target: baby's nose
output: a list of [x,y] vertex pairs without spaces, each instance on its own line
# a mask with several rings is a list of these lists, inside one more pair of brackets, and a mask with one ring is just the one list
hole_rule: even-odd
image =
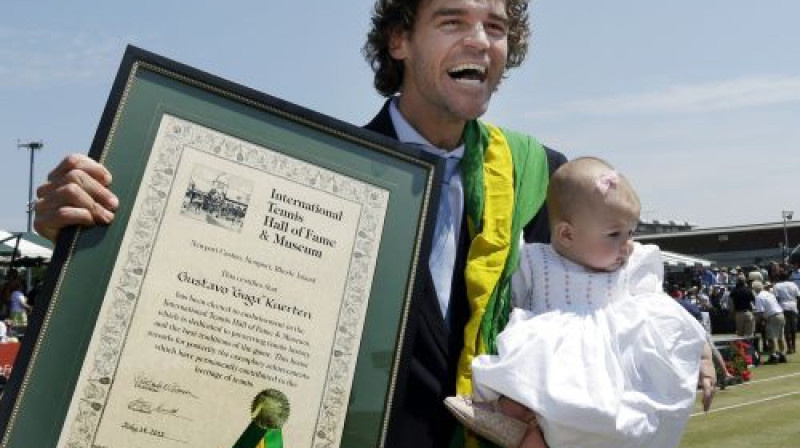
[[626,258],[627,257],[630,256],[633,250],[633,241],[631,240],[627,240],[629,241],[626,241],[622,248],[622,252]]

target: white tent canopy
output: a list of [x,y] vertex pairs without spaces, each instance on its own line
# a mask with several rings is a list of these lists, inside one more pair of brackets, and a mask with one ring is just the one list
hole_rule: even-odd
[[17,237],[20,233],[11,233],[0,229],[0,252],[7,254],[13,253],[15,247],[18,251],[16,258],[42,258],[49,261],[53,252],[51,247],[48,247],[48,242],[41,236],[34,234],[29,234],[23,233],[17,246]]
[[681,267],[682,266],[686,267],[701,266],[707,267],[712,265],[714,262],[710,260],[667,251],[661,250],[663,263],[667,266]]

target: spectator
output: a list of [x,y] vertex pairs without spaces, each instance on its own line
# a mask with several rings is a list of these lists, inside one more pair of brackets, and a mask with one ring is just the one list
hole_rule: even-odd
[[728,311],[733,313],[733,306],[731,302],[730,293],[730,289],[726,286],[722,286],[721,288],[720,309]]
[[706,287],[710,287],[714,284],[716,280],[714,271],[709,267],[704,267],[701,276],[701,280],[702,286]]
[[780,268],[779,264],[774,261],[770,261],[767,267],[767,277],[766,277],[768,281],[774,284],[779,281],[778,276]]
[[11,293],[13,292],[12,287],[15,280],[21,277],[16,269],[10,269],[6,274],[5,281],[0,289],[0,320],[6,320],[9,316],[10,311],[9,309]]
[[720,270],[717,277],[717,284],[721,285],[726,286],[728,285],[729,279],[728,271],[727,267],[724,267],[720,269]]
[[790,273],[782,269],[778,275],[779,282],[774,285],[773,290],[778,301],[783,310],[785,318],[785,338],[787,345],[787,353],[792,354],[796,352],[795,346],[798,320],[798,300],[800,297],[800,289],[795,283],[790,280]]
[[769,359],[766,363],[788,362],[785,355],[786,347],[786,342],[784,334],[785,319],[783,309],[772,292],[768,291],[770,284],[764,284],[760,281],[756,280],[752,282],[752,288],[755,295],[755,311],[758,319],[764,322],[766,337],[765,341],[766,351],[770,353]]
[[8,289],[9,293],[7,300],[9,308],[9,317],[12,323],[16,327],[23,327],[27,326],[27,315],[31,308],[27,303],[27,300],[23,292],[24,287],[22,279],[23,278],[17,277],[10,280]]
[[723,287],[719,285],[715,285],[712,289],[710,294],[710,298],[711,304],[713,308],[719,310],[723,309],[722,304],[723,291]]
[[762,287],[765,280],[765,279],[757,266],[755,266],[748,272],[747,277],[748,284],[753,282],[756,281],[762,282]]
[[697,287],[696,286],[692,286],[685,290],[685,291],[683,295],[685,297],[692,303],[696,305],[698,305],[697,291]]
[[752,291],[747,287],[745,277],[739,275],[734,289],[730,292],[730,296],[733,306],[733,310],[735,314],[736,330],[737,335],[748,339],[752,339],[754,335],[755,325],[754,317],[752,312],[753,308],[753,303],[755,298]]
[[4,322],[0,321],[0,343],[10,343],[19,342],[18,338],[11,336],[9,336],[8,331],[8,327]]
[[710,297],[707,293],[708,289],[707,287],[703,287],[698,291],[696,296],[698,305],[702,311],[708,311],[713,308]]
[[[680,298],[680,296],[673,296],[683,308],[687,311],[696,319],[702,324],[702,314],[700,309],[692,298],[691,293]],[[695,290],[695,287],[691,288]]]

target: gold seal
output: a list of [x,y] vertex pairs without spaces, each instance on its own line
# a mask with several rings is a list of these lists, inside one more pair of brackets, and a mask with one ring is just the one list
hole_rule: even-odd
[[256,395],[251,406],[251,415],[254,423],[264,429],[277,429],[283,426],[288,419],[290,412],[289,400],[283,392],[275,389],[265,389]]

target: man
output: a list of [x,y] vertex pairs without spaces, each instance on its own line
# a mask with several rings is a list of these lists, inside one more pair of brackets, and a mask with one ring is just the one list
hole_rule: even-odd
[[783,311],[785,320],[784,334],[787,345],[787,354],[793,354],[796,352],[796,336],[797,330],[798,300],[800,300],[800,290],[795,283],[790,280],[790,273],[784,270],[778,272],[777,281],[773,288],[774,294]]
[[766,351],[770,352],[769,360],[766,362],[772,364],[779,362],[785,363],[787,360],[785,355],[786,347],[786,342],[784,336],[785,317],[781,306],[773,293],[768,290],[770,285],[769,283],[763,284],[759,279],[752,282],[751,286],[755,295],[755,313],[758,320],[763,322],[765,328],[766,340]]
[[716,280],[716,276],[715,271],[718,269],[714,268],[706,267],[702,269],[701,280],[702,286],[706,288],[710,287],[714,284]]
[[762,273],[758,266],[753,266],[747,274],[747,279],[748,283],[752,284],[752,282],[757,281],[762,282],[762,285],[765,280],[765,278]]
[[720,285],[727,286],[729,283],[729,278],[728,271],[727,267],[723,267],[719,272],[716,279],[716,283]]
[[[366,128],[417,145],[448,159],[447,175],[453,173],[443,190],[434,237],[435,241],[423,292],[411,317],[413,355],[404,373],[406,386],[399,412],[392,417],[387,444],[391,447],[447,447],[454,433],[455,422],[442,405],[443,398],[456,392],[456,379],[469,386],[469,358],[484,347],[502,326],[509,310],[503,307],[505,287],[515,267],[517,236],[522,233],[527,241],[548,241],[547,216],[542,204],[549,175],[566,160],[563,155],[540,145],[532,139],[475,121],[484,113],[506,70],[520,65],[526,56],[528,35],[527,0],[377,0],[364,53],[375,72],[375,88],[389,100]],[[112,179],[105,169],[85,156],[67,156],[38,191],[36,226],[38,232],[54,240],[60,228],[69,225],[109,224],[118,200],[106,188]],[[494,279],[487,283],[474,279],[481,258],[497,261]],[[491,320],[469,310],[468,299],[484,298],[500,307],[486,311]],[[504,231],[505,239],[499,243],[485,232]],[[467,326],[467,350],[462,354]]]
[[[467,258],[472,237],[466,224],[471,200],[469,196],[471,176],[459,158],[469,159],[475,149],[468,144],[467,128],[487,110],[491,96],[507,69],[517,66],[524,60],[529,33],[525,0],[432,0],[413,2],[384,0],[377,2],[371,31],[363,51],[375,71],[375,86],[382,95],[390,98],[367,128],[404,141],[416,144],[447,159],[450,166],[459,166],[442,191],[443,199],[453,206],[455,249],[444,275],[435,266],[440,245],[435,243],[430,263],[431,277],[426,279],[413,354],[402,412],[395,418],[394,435],[401,437],[398,446],[448,446],[455,423],[441,404],[444,398],[455,393],[459,362],[464,342],[464,328],[470,317],[467,280],[463,273],[469,271]],[[535,145],[524,150],[540,158],[546,167],[526,179],[537,183],[565,161],[563,154]],[[526,241],[549,241],[546,212],[543,208],[523,224]],[[435,233],[442,233],[442,212],[441,207]],[[526,176],[515,168],[515,176]],[[535,190],[533,186],[522,185],[524,189]]]
[[754,335],[755,325],[755,320],[752,313],[753,307],[753,303],[755,298],[753,292],[746,284],[746,278],[741,274],[737,279],[735,287],[731,290],[730,295],[733,307],[732,310],[735,314],[736,330],[736,334],[747,339],[752,339]]
[[673,295],[673,298],[688,312],[696,319],[702,324],[702,314],[701,310],[692,298],[690,289],[690,294],[683,296],[677,295]]
[[710,292],[710,288],[703,287],[698,291],[697,296],[697,302],[702,311],[709,311],[712,307],[711,299],[708,293]]

